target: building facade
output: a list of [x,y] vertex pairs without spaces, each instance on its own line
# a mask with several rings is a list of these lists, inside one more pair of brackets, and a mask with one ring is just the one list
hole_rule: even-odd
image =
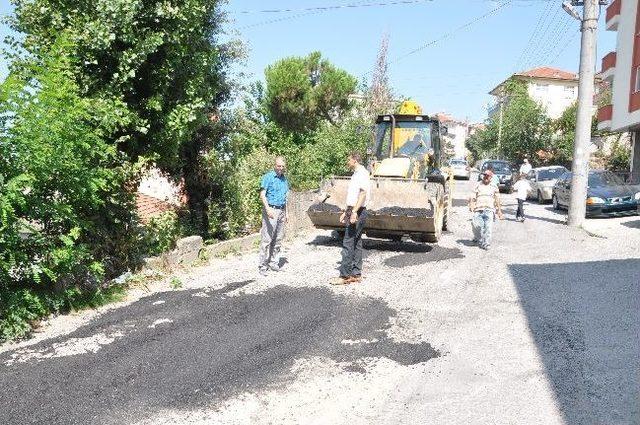
[[632,159],[631,170],[636,177],[640,177],[640,8],[638,0],[615,0],[607,7],[606,16],[606,25],[608,30],[617,31],[617,44],[616,51],[608,53],[602,60],[602,67],[601,76],[609,85],[610,94],[601,101],[598,110],[598,129],[616,132],[623,132],[630,131],[632,135]]
[[496,100],[493,105],[488,109],[489,117],[492,117],[499,112],[502,105],[508,100],[505,88],[508,82],[514,80],[522,81],[526,83],[529,96],[544,108],[548,117],[555,119],[559,118],[567,108],[577,101],[578,91],[578,78],[576,74],[554,68],[546,67],[541,67],[514,74],[494,88],[489,94],[495,96]]
[[470,135],[473,125],[466,121],[459,120],[445,113],[441,112],[434,115],[443,125],[447,127],[447,134],[445,138],[451,145],[452,152],[446,152],[450,157],[458,159],[466,159],[469,154],[469,152],[466,146],[466,142]]

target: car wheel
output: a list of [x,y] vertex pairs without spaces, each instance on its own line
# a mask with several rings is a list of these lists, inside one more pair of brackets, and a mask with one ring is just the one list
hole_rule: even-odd
[[538,191],[537,194],[537,200],[539,204],[544,204],[545,202],[541,191]]
[[555,210],[559,210],[559,206],[558,202],[557,197],[556,195],[553,195],[552,198],[553,209]]

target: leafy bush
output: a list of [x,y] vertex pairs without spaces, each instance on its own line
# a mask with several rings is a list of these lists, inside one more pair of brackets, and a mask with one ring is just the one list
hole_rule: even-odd
[[630,172],[631,154],[631,148],[629,145],[622,143],[619,137],[611,144],[611,149],[609,154],[605,156],[605,167],[610,170],[615,171]]
[[[100,101],[80,97],[78,88],[71,75],[72,61],[68,54],[68,44],[60,38],[41,64],[30,67],[30,78],[25,80],[12,75],[0,87],[0,197],[0,291],[3,295],[0,305],[0,322],[12,329],[6,334],[23,333],[28,322],[48,312],[57,310],[77,299],[97,293],[100,282],[115,276],[136,264],[140,254],[140,231],[136,221],[133,191],[138,167],[128,164],[113,144],[107,143],[128,120],[128,115],[120,103]],[[41,301],[46,298],[58,302]]]
[[171,250],[175,248],[176,242],[182,235],[182,231],[178,216],[174,211],[167,211],[151,218],[149,222],[145,227],[146,244],[147,248],[147,253],[153,255],[157,255]]

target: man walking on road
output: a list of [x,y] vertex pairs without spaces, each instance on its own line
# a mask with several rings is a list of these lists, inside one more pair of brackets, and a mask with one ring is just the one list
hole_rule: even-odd
[[276,271],[280,271],[280,251],[285,229],[285,224],[288,218],[286,206],[289,187],[288,181],[284,174],[286,165],[284,158],[279,156],[275,160],[274,170],[267,173],[262,177],[260,195],[263,206],[262,217],[261,240],[259,258],[259,271],[261,275],[265,276],[269,269]]
[[527,158],[525,158],[519,170],[520,174],[524,174],[527,175],[532,169],[532,167]]
[[527,174],[520,174],[517,182],[513,185],[513,189],[516,193],[516,197],[518,204],[516,215],[516,221],[524,222],[525,218],[524,213],[524,204],[529,194],[532,190],[531,186],[527,178]]
[[482,179],[476,186],[469,199],[469,210],[473,212],[472,223],[472,228],[474,236],[474,240],[479,243],[480,248],[487,250],[490,248],[492,233],[492,228],[496,213],[501,220],[503,217],[500,201],[499,190],[497,186],[491,183],[493,175],[491,171],[488,170],[482,173]]
[[346,207],[340,218],[340,222],[345,224],[345,232],[343,240],[342,257],[339,277],[331,280],[331,284],[342,285],[362,281],[363,248],[361,239],[367,216],[366,207],[370,197],[370,184],[369,173],[362,163],[360,153],[354,152],[349,155],[347,163],[348,168],[354,172],[348,186],[346,201]]

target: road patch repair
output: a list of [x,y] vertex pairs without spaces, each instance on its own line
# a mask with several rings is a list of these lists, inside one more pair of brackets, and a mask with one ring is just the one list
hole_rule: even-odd
[[277,285],[257,294],[228,296],[229,289],[238,289],[247,282],[236,282],[228,287],[209,291],[210,298],[192,297],[202,289],[159,293],[107,313],[67,336],[41,342],[30,348],[31,352],[47,353],[70,343],[101,335],[115,323],[137,323],[123,334],[96,341],[100,348],[76,351],[63,358],[53,355],[44,362],[38,362],[38,355],[17,361],[11,353],[0,354],[0,364],[4,364],[0,384],[5,390],[0,395],[0,404],[7,407],[0,411],[0,423],[133,423],[159,408],[194,409],[244,393],[263,390],[295,378],[289,373],[298,360],[309,358],[326,358],[362,372],[370,358],[385,358],[401,365],[415,365],[438,357],[440,353],[425,341],[410,343],[393,340],[386,334],[397,312],[380,299],[339,295],[324,287],[295,288]]

